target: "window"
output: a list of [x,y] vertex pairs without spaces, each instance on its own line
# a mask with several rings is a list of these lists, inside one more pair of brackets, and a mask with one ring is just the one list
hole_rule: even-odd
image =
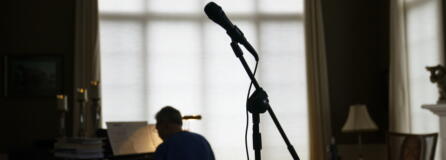
[[[441,63],[441,40],[439,26],[440,19],[441,17],[439,13],[439,0],[411,0],[406,2],[406,8],[407,46],[409,61],[409,76],[411,104],[412,130],[414,132],[422,133],[433,132],[438,132],[438,118],[429,111],[421,108],[421,104],[429,104],[436,103],[438,96],[436,85],[431,83],[429,79],[430,73],[424,68],[427,66],[433,66]],[[428,124],[424,122],[433,122]]]
[[[441,37],[440,26],[441,19],[440,8],[440,1],[436,0],[408,0],[405,2],[406,16],[406,27],[407,39],[406,43],[408,54],[410,96],[411,122],[411,131],[415,133],[428,133],[439,132],[439,128],[438,117],[429,111],[421,108],[421,105],[426,104],[435,104],[438,98],[437,85],[430,83],[429,79],[430,73],[424,68],[427,66],[433,66],[442,63]],[[436,154],[435,159],[440,159],[440,147],[437,143],[438,148]]]
[[[230,39],[222,28],[208,19],[202,9],[208,1],[196,0],[125,0],[99,0],[100,14],[101,61],[103,87],[103,121],[135,121],[146,120],[150,123],[155,123],[154,115],[163,106],[172,105],[181,111],[183,115],[192,114],[201,114],[204,118],[200,121],[186,122],[184,127],[204,135],[210,142],[218,159],[245,159],[244,139],[246,94],[249,83],[249,78],[230,48]],[[302,159],[308,159],[308,137],[306,71],[304,45],[303,0],[222,0],[215,2],[223,8],[230,18],[244,33],[247,38],[257,50],[261,59],[257,75],[258,81],[267,92],[272,106],[291,142]],[[262,134],[263,145],[262,156],[267,159],[291,159],[286,146],[268,114],[262,114],[260,130]],[[254,60],[248,52],[244,50],[247,61],[254,68]],[[251,126],[251,121],[248,136],[249,149],[252,157]]]

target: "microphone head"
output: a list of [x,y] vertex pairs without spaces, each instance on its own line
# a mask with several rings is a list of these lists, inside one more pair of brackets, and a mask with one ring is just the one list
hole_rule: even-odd
[[210,2],[205,6],[204,10],[207,15],[211,14],[215,11],[222,10],[221,7],[214,2]]
[[210,2],[205,6],[204,11],[208,17],[210,19],[221,26],[227,30],[232,28],[233,26],[233,25],[227,17],[224,12],[220,6],[213,2]]

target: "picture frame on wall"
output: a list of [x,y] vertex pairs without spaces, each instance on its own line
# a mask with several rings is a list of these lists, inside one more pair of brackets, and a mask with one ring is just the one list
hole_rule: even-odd
[[5,97],[53,97],[57,94],[63,92],[63,75],[62,71],[63,63],[63,56],[7,56],[5,60],[5,66],[6,70],[4,78],[5,80],[4,86],[5,90]]

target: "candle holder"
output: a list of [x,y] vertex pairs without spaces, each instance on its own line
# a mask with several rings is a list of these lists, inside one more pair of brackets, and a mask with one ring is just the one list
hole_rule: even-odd
[[95,130],[99,129],[100,127],[101,129],[101,115],[100,113],[101,109],[100,102],[100,98],[94,98],[95,99],[92,99],[93,104],[92,104],[94,109],[93,109],[94,111],[93,116],[94,114],[94,119],[95,121],[94,122]]
[[57,102],[57,110],[58,110],[60,115],[59,116],[59,136],[61,137],[65,137],[66,135],[66,125],[65,127],[66,119],[66,112],[68,111],[67,102],[67,96],[66,96],[62,94],[58,94],[57,96],[56,94]]
[[91,86],[91,90],[90,95],[92,102],[93,111],[94,113],[92,114],[94,119],[94,123],[93,125],[95,130],[102,128],[101,127],[101,111],[100,100],[99,81],[92,81],[90,82]]
[[86,102],[88,101],[87,94],[87,90],[83,88],[79,88],[77,92],[78,96],[78,100],[77,100],[79,104],[79,131],[78,135],[81,137],[85,137],[87,136],[86,129],[86,119],[85,114]]

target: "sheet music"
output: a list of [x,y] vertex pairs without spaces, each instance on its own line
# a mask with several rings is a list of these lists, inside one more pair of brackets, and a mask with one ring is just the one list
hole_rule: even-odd
[[107,127],[107,131],[109,139],[114,155],[119,155],[136,154],[154,152],[157,146],[162,142],[158,136],[154,125],[147,125],[146,121],[140,122],[106,122]]
[[150,148],[154,150],[152,151],[155,152],[157,147],[159,147],[157,146],[163,142],[161,138],[160,138],[156,129],[156,128],[155,124],[150,124],[146,127],[148,127],[149,133],[149,140]]

